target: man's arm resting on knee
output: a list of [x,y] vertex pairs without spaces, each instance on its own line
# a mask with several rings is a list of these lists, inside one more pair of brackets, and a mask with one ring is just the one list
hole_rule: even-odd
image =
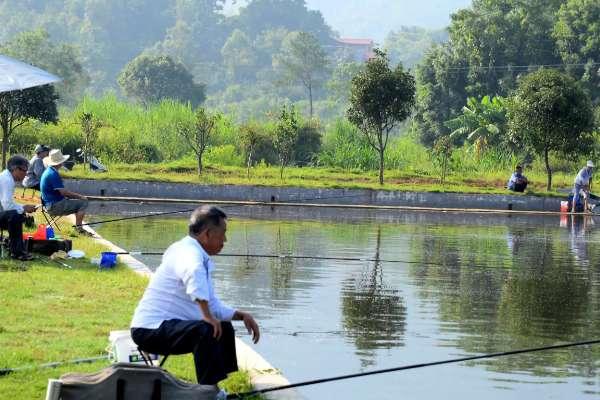
[[260,333],[258,325],[255,321],[251,314],[243,311],[235,310],[232,320],[239,320],[244,322],[244,324],[247,329],[249,334],[252,334],[252,339],[255,344],[259,341],[260,337]]
[[67,198],[73,198],[78,199],[85,200],[88,198],[87,197],[78,193],[67,190],[63,188],[59,189],[56,189],[61,195]]
[[221,322],[215,318],[210,311],[209,306],[207,300],[202,300],[196,299],[196,301],[199,305],[202,312],[204,321],[212,325],[213,329],[213,338],[220,339],[222,333]]

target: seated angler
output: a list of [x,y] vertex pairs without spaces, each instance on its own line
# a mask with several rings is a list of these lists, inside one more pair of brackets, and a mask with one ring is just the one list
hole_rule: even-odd
[[524,192],[528,184],[528,180],[522,173],[522,167],[519,165],[517,165],[514,172],[511,176],[507,184],[507,188],[512,191],[519,192]]
[[46,168],[42,160],[49,155],[50,148],[42,144],[38,144],[33,151],[37,154],[30,160],[28,170],[26,175],[23,180],[22,185],[26,188],[32,188],[39,191],[40,189],[40,183],[41,177]]
[[22,235],[23,225],[25,218],[25,213],[32,213],[37,208],[33,205],[21,205],[14,202],[14,198],[15,182],[21,182],[24,178],[29,166],[28,160],[19,155],[8,158],[7,167],[0,175],[0,226],[4,229],[8,229],[9,237],[9,244],[11,257],[19,260],[26,261],[31,260],[32,256],[25,252]]
[[47,209],[50,215],[57,216],[75,214],[77,232],[86,235],[91,235],[87,231],[83,229],[82,225],[88,203],[87,197],[78,193],[70,191],[64,188],[63,182],[58,171],[69,158],[69,155],[63,155],[59,149],[54,149],[50,151],[48,156],[44,158],[44,163],[47,167],[42,175],[40,183],[40,187],[42,202]]
[[229,373],[237,370],[236,352],[234,330],[230,321],[241,320],[253,338],[253,342],[257,343],[260,335],[258,326],[251,314],[231,308],[221,303],[214,291],[212,273],[215,268],[210,256],[220,253],[226,239],[226,213],[215,207],[203,206],[198,208],[192,213],[188,227],[189,235],[171,245],[164,254],[160,265],[151,279],[142,298],[135,311],[131,325],[132,340],[144,351],[156,354],[182,354],[193,353],[198,384],[215,385]]

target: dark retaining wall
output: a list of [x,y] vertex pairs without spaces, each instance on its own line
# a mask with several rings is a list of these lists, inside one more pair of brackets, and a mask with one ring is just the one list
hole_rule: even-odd
[[311,189],[287,187],[275,187],[190,184],[134,181],[85,180],[74,179],[65,181],[66,188],[90,196],[152,198],[195,200],[247,201],[303,203],[310,204],[332,204],[423,207],[467,209],[486,209],[528,211],[559,211],[561,198],[528,196],[524,195],[465,194],[451,193],[410,192],[358,189]]

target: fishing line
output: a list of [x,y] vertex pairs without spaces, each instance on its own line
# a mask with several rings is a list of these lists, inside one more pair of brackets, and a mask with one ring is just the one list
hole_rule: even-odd
[[55,368],[66,365],[70,365],[86,363],[92,363],[94,362],[108,360],[108,355],[102,356],[87,358],[76,359],[67,361],[56,362],[52,362],[38,365],[21,367],[13,368],[8,368],[0,369],[0,376],[4,376],[8,375],[12,373],[19,372],[41,369]]
[[513,355],[537,352],[581,346],[600,344],[600,340],[591,340],[589,341],[575,342],[563,344],[532,348],[492,353],[476,356],[471,356],[451,359],[424,363],[414,364],[392,368],[383,369],[319,379],[307,381],[275,387],[228,395],[226,399],[242,399],[250,396],[299,387],[324,383],[349,379],[367,376],[387,373],[420,368],[484,359],[502,357]]

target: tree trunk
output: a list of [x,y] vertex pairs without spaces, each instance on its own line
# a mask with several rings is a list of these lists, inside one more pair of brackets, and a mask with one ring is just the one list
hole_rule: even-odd
[[312,85],[310,85],[308,86],[309,96],[310,116],[311,120],[313,116],[313,102],[312,89]]
[[379,152],[379,181],[380,185],[383,185],[384,179],[384,149],[380,147]]
[[6,168],[7,155],[8,151],[8,144],[10,135],[9,126],[9,121],[7,120],[3,120],[1,124],[2,124],[2,169]]
[[547,174],[547,191],[551,191],[552,181],[552,172],[549,163],[549,153],[548,149],[544,149],[544,158]]
[[201,176],[202,172],[202,154],[198,154],[197,157],[198,155],[198,176]]

